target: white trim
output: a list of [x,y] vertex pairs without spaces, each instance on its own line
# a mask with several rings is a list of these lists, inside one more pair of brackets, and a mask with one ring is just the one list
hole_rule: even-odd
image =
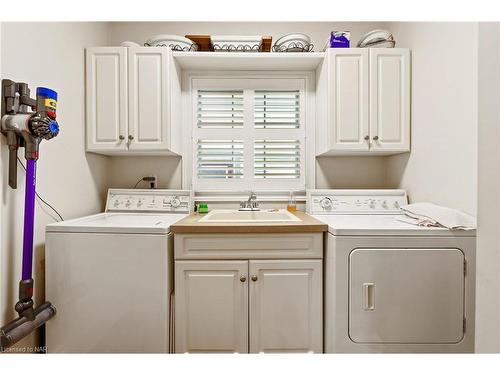
[[[304,140],[301,156],[303,165],[303,173],[300,184],[283,188],[283,181],[274,181],[274,186],[280,190],[303,190],[315,187],[314,174],[315,164],[314,121],[315,85],[314,72],[258,72],[232,71],[228,72],[210,71],[183,71],[183,78],[183,119],[183,143],[182,188],[192,187],[194,172],[193,158],[194,154],[193,110],[194,106],[192,92],[194,87],[200,87],[201,83],[206,84],[206,88],[222,87],[216,82],[222,79],[229,83],[232,78],[234,82],[221,88],[230,88],[234,84],[234,88],[261,89],[269,89],[270,80],[280,82],[281,88],[292,87],[298,83],[284,84],[285,80],[303,80],[300,90],[304,93],[301,96],[302,117],[301,121],[304,125],[301,130],[305,133],[300,137]],[[227,181],[217,184],[210,184],[210,190],[220,190],[231,193],[235,191],[235,185],[232,180],[232,187],[227,188]],[[251,188],[268,190],[273,188],[268,181],[264,184],[254,180]],[[241,184],[241,190],[247,188],[248,184]],[[273,132],[266,130],[266,139]],[[266,84],[263,88],[261,80],[265,80]],[[244,129],[242,135],[246,134]],[[276,136],[279,132],[274,132]],[[253,159],[253,149],[251,153]],[[286,134],[290,134],[288,130]]]
[[242,52],[183,52],[173,51],[173,57],[184,70],[209,71],[219,70],[236,72],[237,71],[262,71],[266,72],[273,71],[280,72],[287,71],[301,71],[306,72],[315,70],[323,61],[326,55],[326,52],[296,53],[276,53]]
[[[222,202],[237,203],[247,200],[249,195],[248,191],[230,192],[211,191],[209,192],[199,192],[194,195],[194,202]],[[261,191],[256,193],[258,202],[288,202],[290,197],[290,191]],[[302,203],[306,202],[307,196],[304,191],[292,191],[294,198],[297,203]]]

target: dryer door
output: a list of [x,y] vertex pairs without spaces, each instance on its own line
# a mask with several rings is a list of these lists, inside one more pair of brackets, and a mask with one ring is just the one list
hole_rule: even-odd
[[349,336],[354,342],[363,343],[457,343],[463,338],[464,298],[464,254],[458,249],[355,249],[350,253],[349,264],[350,271],[349,282]]

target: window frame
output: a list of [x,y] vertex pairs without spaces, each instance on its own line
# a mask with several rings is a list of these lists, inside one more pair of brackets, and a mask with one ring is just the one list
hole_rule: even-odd
[[[299,194],[315,186],[314,173],[316,167],[315,154],[315,117],[314,113],[315,95],[314,71],[255,72],[243,71],[184,71],[182,83],[183,101],[183,120],[182,133],[183,141],[182,162],[182,187],[204,195],[209,199],[213,195],[216,200],[227,200],[233,195],[242,193],[252,189],[264,194],[268,192],[273,196],[272,200],[287,200],[289,191],[293,191]],[[196,89],[232,89],[236,90],[244,88],[256,90],[289,89],[296,88],[299,83],[301,94],[301,126],[300,131],[304,132],[301,149],[301,178],[287,185],[286,179],[267,180],[263,182],[253,178],[250,184],[246,181],[238,183],[226,180],[218,181],[209,180],[208,184],[197,184],[196,175],[195,121],[196,117]],[[269,133],[283,133],[283,129],[253,129],[253,131],[261,131],[269,139]],[[250,172],[253,177],[253,144],[251,144],[252,155],[250,164],[245,154],[245,164],[250,168]],[[246,111],[245,115],[252,117],[247,120],[253,125],[253,111]],[[280,85],[270,85],[270,81],[274,81]],[[281,139],[293,139],[289,137],[281,137]],[[226,84],[221,87],[221,80]]]

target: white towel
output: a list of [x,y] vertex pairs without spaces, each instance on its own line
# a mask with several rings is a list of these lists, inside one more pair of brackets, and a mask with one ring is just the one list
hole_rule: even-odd
[[417,225],[428,226],[442,226],[451,229],[458,229],[467,230],[476,229],[476,219],[472,216],[455,209],[440,206],[430,203],[414,203],[401,207],[402,211],[408,216],[417,220]]

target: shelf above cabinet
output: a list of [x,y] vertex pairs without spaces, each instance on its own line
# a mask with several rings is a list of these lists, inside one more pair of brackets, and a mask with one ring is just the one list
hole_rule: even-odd
[[180,52],[173,52],[174,60],[178,62],[181,68],[187,70],[252,70],[263,70],[270,71],[277,70],[300,71],[314,71],[324,59],[325,53],[321,52],[303,53],[274,53],[244,52],[240,53],[234,52]]

